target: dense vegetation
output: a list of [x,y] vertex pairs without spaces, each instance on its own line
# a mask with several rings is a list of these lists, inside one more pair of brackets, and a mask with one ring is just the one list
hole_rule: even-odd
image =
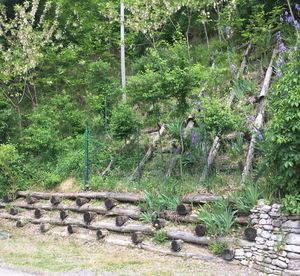
[[[234,164],[243,164],[252,131],[258,131],[253,170],[245,189],[250,192],[243,198],[237,196],[236,208],[249,210],[259,195],[274,197],[290,195],[286,202],[298,203],[300,187],[300,58],[299,53],[300,7],[297,1],[260,1],[256,0],[216,1],[125,1],[125,34],[127,84],[125,89],[120,84],[119,1],[73,0],[31,0],[0,0],[0,187],[0,194],[30,187],[50,189],[69,177],[75,177],[82,186],[84,167],[88,164],[90,189],[143,189],[149,192],[149,213],[162,207],[173,208],[179,194],[202,188],[229,191],[240,189],[241,168],[231,170]],[[278,50],[273,67],[274,74],[267,99],[266,123],[263,130],[253,128],[253,117],[256,113],[255,102],[274,47]],[[140,170],[137,178],[132,177],[132,172],[142,159],[152,138],[145,133],[152,128],[157,129],[163,125],[167,128],[160,138],[151,160]],[[207,157],[215,135],[224,137],[231,133],[238,133],[233,140],[222,139],[219,155],[208,178],[202,179],[203,172],[207,167]],[[248,43],[253,46],[244,73],[239,69]],[[224,222],[230,228],[232,214],[227,207],[211,206],[206,208],[224,208]],[[252,179],[260,189],[251,199]],[[101,175],[112,159],[113,165],[105,177]],[[192,129],[184,131],[190,119],[196,122]],[[228,105],[231,92],[235,97],[233,108]],[[214,232],[218,225],[212,225],[209,231]],[[174,151],[163,151],[173,146]]]

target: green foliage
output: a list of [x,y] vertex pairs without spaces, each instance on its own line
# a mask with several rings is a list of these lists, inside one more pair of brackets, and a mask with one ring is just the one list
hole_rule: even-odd
[[14,128],[14,126],[16,122],[16,115],[14,111],[5,99],[0,96],[0,111],[1,109],[0,118],[0,144],[8,142],[14,135],[16,131]]
[[204,111],[200,116],[199,120],[203,122],[208,130],[215,133],[226,132],[231,130],[235,130],[239,128],[239,121],[237,116],[232,113],[228,106],[226,106],[226,101],[225,103],[215,98],[213,99],[205,99],[203,103],[203,107]]
[[213,254],[217,256],[221,256],[222,251],[227,248],[228,248],[228,245],[225,243],[217,242],[213,242],[211,243],[210,243],[208,247],[209,249],[210,250],[211,250]]
[[25,186],[24,180],[22,177],[22,169],[21,165],[22,159],[14,145],[8,144],[0,144],[0,196],[4,194],[4,193],[15,192],[17,189]]
[[255,206],[261,194],[258,189],[257,185],[252,184],[248,184],[245,188],[241,190],[234,193],[231,197],[235,207],[239,214],[240,213],[245,214],[249,214],[251,209]]
[[294,195],[287,195],[283,198],[282,202],[283,206],[282,211],[285,213],[289,214],[293,214],[300,215],[300,194],[296,194]]
[[300,127],[300,114],[299,110],[300,104],[300,55],[298,49],[297,51],[292,52],[289,58],[289,62],[283,70],[283,74],[275,86],[272,95],[270,107],[274,113],[274,116],[269,125],[267,133],[267,141],[269,145],[268,150],[268,155],[270,159],[270,168],[271,172],[269,180],[274,185],[274,189],[279,193],[294,193],[299,190],[300,176],[300,141],[299,137]]
[[111,130],[114,137],[118,139],[125,139],[137,131],[138,123],[137,117],[136,116],[133,110],[129,105],[122,103],[115,107],[116,108],[112,111],[112,115],[110,125]]
[[208,233],[212,235],[225,235],[229,233],[234,224],[234,216],[236,212],[231,210],[229,206],[229,202],[226,200],[222,200],[211,204],[207,204],[202,207],[198,210],[198,217],[199,221],[200,221],[206,225]]
[[162,244],[165,243],[168,239],[167,234],[165,230],[160,230],[156,232],[155,233],[153,239],[154,242],[158,244]]

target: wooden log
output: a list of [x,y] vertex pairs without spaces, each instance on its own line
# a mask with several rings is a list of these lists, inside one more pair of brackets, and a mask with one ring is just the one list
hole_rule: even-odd
[[70,235],[78,232],[78,227],[74,225],[68,225],[67,228],[67,230]]
[[225,248],[227,249],[223,249],[221,253],[222,260],[223,259],[227,261],[229,261],[233,260],[234,256],[234,251],[230,249]]
[[56,206],[61,203],[61,199],[62,201],[61,197],[54,195],[50,197],[50,201],[53,206]]
[[171,247],[172,251],[177,252],[181,251],[184,241],[180,240],[173,240],[171,243]]
[[116,224],[116,226],[123,226],[129,219],[129,217],[127,216],[117,216],[115,220]]
[[21,228],[25,226],[26,223],[24,223],[26,222],[20,219],[18,221],[17,219],[16,226],[17,228]]
[[191,203],[198,204],[210,202],[217,201],[222,199],[222,197],[220,196],[209,194],[203,194],[197,193],[199,194],[191,194],[183,196],[182,201],[184,203]]
[[178,205],[176,210],[179,215],[185,215],[189,214],[192,210],[192,209],[191,205],[182,203],[183,204],[180,204]]
[[17,198],[18,197],[27,197],[25,196],[30,195],[33,197],[40,199],[48,199],[48,200],[53,196],[58,196],[64,199],[70,199],[74,200],[78,197],[85,197],[91,199],[100,199],[113,198],[121,202],[141,202],[145,201],[145,199],[143,195],[135,194],[131,193],[103,192],[91,192],[69,193],[57,193],[35,192],[30,192],[20,191],[16,193]]
[[267,96],[271,80],[273,69],[273,64],[277,53],[277,49],[274,49],[268,68],[266,72],[259,98],[260,100],[257,115],[254,124],[254,130],[251,139],[247,154],[246,160],[243,171],[241,181],[242,185],[246,180],[249,177],[254,157],[254,151],[256,143],[257,138],[257,134],[255,130],[261,130],[263,126],[264,122],[265,109],[266,103],[266,96]]
[[173,239],[175,240],[179,239],[184,241],[185,242],[203,245],[208,245],[213,242],[225,242],[227,243],[234,242],[234,239],[232,238],[225,238],[227,237],[222,238],[218,238],[212,239],[208,237],[199,237],[190,232],[183,231],[179,230],[168,230],[167,232],[167,236],[169,239]]
[[35,209],[34,212],[34,216],[36,219],[40,219],[43,215],[45,212],[45,210],[41,209]]
[[133,243],[134,244],[138,244],[143,242],[144,238],[144,236],[142,232],[132,232],[131,235],[131,239]]
[[[98,213],[96,214],[111,216],[122,215],[126,215],[133,219],[139,219],[141,214],[140,209],[139,211],[136,207],[131,209],[120,208],[116,207],[109,211],[104,208],[100,206],[85,205],[81,207],[65,205],[61,205],[55,206],[47,204],[41,204],[37,203],[32,205],[21,202],[16,202],[12,205],[15,207],[33,210],[37,208],[49,211],[58,210],[63,210],[81,213],[84,213],[88,211]],[[5,207],[9,206],[8,204],[0,202],[0,207]]]
[[248,225],[250,222],[250,218],[247,216],[239,216],[235,218],[235,223],[241,225]]
[[205,225],[201,224],[197,224],[195,228],[195,232],[197,236],[201,237],[205,236],[206,232],[206,228]]
[[83,216],[84,222],[88,224],[92,222],[95,218],[97,214],[93,212],[85,212]]
[[196,214],[192,214],[184,216],[181,216],[177,214],[177,212],[166,210],[161,212],[158,215],[159,218],[178,223],[197,223],[199,220],[197,215]]
[[11,215],[15,215],[14,216],[18,214],[18,208],[12,207],[9,209],[9,214]]
[[244,235],[248,241],[255,241],[255,239],[257,236],[257,230],[255,228],[249,227],[244,230]]
[[107,210],[110,210],[119,204],[119,203],[116,199],[112,198],[108,198],[106,199],[105,199],[104,203]]
[[152,224],[155,229],[159,230],[165,227],[166,224],[166,220],[161,218],[157,218],[153,220]]
[[61,220],[65,220],[69,215],[69,211],[67,210],[61,210],[60,213],[60,218]]
[[26,195],[26,200],[27,204],[33,204],[37,202],[39,200],[37,198],[30,195]]
[[0,213],[0,218],[4,219],[8,219],[16,221],[22,219],[34,224],[48,223],[52,225],[65,226],[72,225],[93,230],[104,229],[115,232],[124,233],[141,232],[148,235],[152,235],[154,233],[154,229],[151,226],[142,224],[137,224],[129,223],[120,227],[116,226],[115,223],[105,222],[93,222],[89,224],[84,223],[84,222],[72,219],[67,219],[63,221],[59,219],[47,218],[36,219],[31,217],[27,217],[13,216],[9,214],[4,213]]
[[80,207],[89,202],[90,200],[90,199],[83,197],[77,197],[76,200],[76,204],[79,208]]
[[49,231],[51,227],[52,226],[48,223],[41,223],[39,228],[41,233],[45,233]]
[[12,195],[7,194],[3,196],[2,201],[5,203],[9,203],[13,201],[14,199]]
[[109,234],[109,231],[108,231],[104,229],[100,229],[96,230],[96,236],[97,240],[101,240],[102,239]]
[[149,146],[147,151],[143,158],[139,163],[139,164],[135,169],[132,174],[130,178],[133,179],[137,178],[141,173],[142,168],[144,167],[147,162],[152,156],[158,142],[165,131],[166,128],[164,124],[162,124],[157,134],[158,135],[155,135],[152,141]]

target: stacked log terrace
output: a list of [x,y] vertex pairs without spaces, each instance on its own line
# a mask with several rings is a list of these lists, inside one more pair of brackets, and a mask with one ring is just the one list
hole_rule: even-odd
[[[135,247],[164,254],[207,260],[216,259],[212,256],[208,257],[198,253],[187,252],[191,245],[196,246],[197,250],[210,244],[224,242],[233,246],[239,242],[234,238],[216,238],[208,237],[205,225],[200,223],[196,210],[200,205],[221,199],[220,196],[208,194],[191,194],[182,198],[182,202],[178,205],[176,211],[164,210],[154,217],[152,223],[142,223],[142,213],[139,203],[146,201],[142,195],[127,193],[95,192],[69,193],[59,193],[23,192],[16,192],[15,200],[5,197],[0,204],[0,218],[14,221],[16,226],[20,228],[29,224],[38,225],[40,233],[59,233],[53,229],[64,229],[64,235],[85,236],[83,231],[92,231],[95,240],[107,240],[113,235],[122,234],[122,241],[127,235],[129,241],[118,242],[128,245],[128,242]],[[164,231],[166,236],[170,241],[170,250],[146,243],[150,237],[155,235],[160,230]],[[249,225],[248,217],[236,217],[236,223],[242,225]],[[229,248],[230,253],[222,255],[225,260],[234,259],[227,257],[232,255],[233,249]],[[250,227],[247,231],[251,236],[252,242],[254,233]]]

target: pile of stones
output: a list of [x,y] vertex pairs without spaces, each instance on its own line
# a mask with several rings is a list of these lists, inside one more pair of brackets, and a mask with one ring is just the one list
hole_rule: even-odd
[[263,200],[260,200],[257,205],[251,211],[250,219],[254,229],[258,232],[254,242],[235,250],[235,259],[239,260],[242,265],[250,266],[269,274],[278,275],[300,275],[300,216],[286,216],[280,212],[281,206],[280,204],[275,204],[271,205],[265,204]]

